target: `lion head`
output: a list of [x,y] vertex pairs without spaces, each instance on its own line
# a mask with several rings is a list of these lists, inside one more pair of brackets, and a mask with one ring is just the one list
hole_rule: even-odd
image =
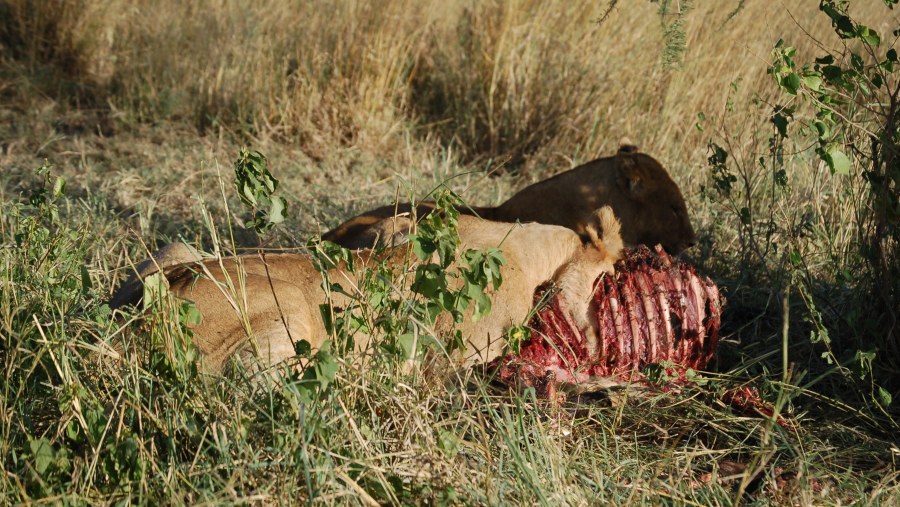
[[624,141],[615,156],[597,159],[525,188],[517,193],[496,209],[491,218],[503,221],[532,221],[569,227],[579,233],[584,240],[589,240],[586,227],[594,210],[607,205],[611,207],[621,223],[622,238],[627,246],[661,244],[669,253],[677,254],[696,243],[696,235],[689,219],[684,199],[677,185],[659,162],[650,156],[639,152],[637,147]]
[[626,244],[633,245],[643,244],[650,246],[661,244],[669,253],[677,254],[696,243],[696,234],[690,221],[684,199],[678,186],[658,161],[646,154],[638,153],[636,147],[630,146],[634,151],[620,149],[614,159],[618,195],[610,195],[610,203],[622,224],[622,236]]

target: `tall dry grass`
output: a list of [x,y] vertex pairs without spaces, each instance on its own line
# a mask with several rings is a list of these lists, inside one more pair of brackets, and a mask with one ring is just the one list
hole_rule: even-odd
[[[698,112],[706,112],[709,123],[715,124],[730,84],[740,83],[735,104],[763,91],[769,50],[780,35],[804,30],[826,45],[836,42],[824,16],[817,15],[815,3],[682,2],[686,49],[680,65],[665,65],[664,27],[679,19],[676,6],[665,16],[654,2],[578,2],[521,0],[499,2],[381,0],[373,2],[180,1],[168,0],[139,5],[123,0],[3,0],[0,10],[7,14],[2,29],[9,46],[36,62],[53,62],[64,53],[63,63],[105,101],[146,121],[185,117],[202,129],[217,128],[298,142],[305,152],[320,159],[339,146],[353,146],[387,160],[402,161],[411,131],[417,143],[436,141],[459,148],[466,160],[529,161],[538,173],[611,151],[620,137],[628,135],[654,153],[670,159],[678,172],[682,164],[699,161],[705,151],[705,137],[693,128]],[[879,13],[874,1],[854,7],[856,14]],[[798,39],[800,53],[814,50],[812,39]],[[881,18],[871,24],[879,30],[891,26],[893,20]]]

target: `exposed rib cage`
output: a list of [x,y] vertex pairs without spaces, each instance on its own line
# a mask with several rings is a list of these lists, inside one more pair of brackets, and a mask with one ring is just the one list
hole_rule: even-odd
[[[596,377],[617,377],[627,381],[644,378],[640,371],[649,364],[666,361],[675,365],[677,370],[704,368],[714,356],[718,342],[722,302],[718,289],[709,278],[701,277],[692,266],[671,258],[658,246],[656,255],[644,246],[626,253],[625,258],[617,263],[615,276],[601,276],[594,294],[593,308],[596,313],[598,342],[595,353],[590,352],[586,338],[577,327],[559,295],[555,293],[531,321],[532,334],[529,340],[523,344],[519,354],[502,357],[498,363],[500,380],[545,388],[549,382],[580,383]],[[535,295],[536,303],[544,296],[549,287],[543,286]]]

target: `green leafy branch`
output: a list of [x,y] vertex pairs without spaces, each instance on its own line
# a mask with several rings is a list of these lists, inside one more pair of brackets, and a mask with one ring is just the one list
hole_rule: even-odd
[[247,224],[259,234],[267,232],[274,226],[283,222],[287,215],[287,204],[284,198],[273,194],[278,189],[279,182],[268,169],[267,160],[264,155],[257,151],[244,149],[240,151],[239,156],[235,162],[235,178],[234,183],[242,202],[249,206],[253,213],[253,219]]

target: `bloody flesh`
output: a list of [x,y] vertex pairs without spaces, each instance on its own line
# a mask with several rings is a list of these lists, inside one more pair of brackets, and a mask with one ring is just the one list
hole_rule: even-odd
[[[586,337],[576,325],[559,294],[550,295],[549,302],[538,311],[530,323],[531,335],[518,354],[507,355],[498,361],[498,376],[502,381],[546,389],[551,388],[553,383],[580,383],[599,377],[616,377],[626,381],[643,379],[641,370],[649,364],[668,362],[677,370],[703,369],[714,356],[718,340],[722,301],[718,289],[709,278],[701,277],[692,266],[672,258],[658,245],[655,254],[644,246],[629,252],[616,265],[615,275],[603,275],[598,279],[593,296],[592,311],[596,317],[598,343],[592,352]],[[543,285],[535,294],[536,303],[546,297],[551,287]]]

